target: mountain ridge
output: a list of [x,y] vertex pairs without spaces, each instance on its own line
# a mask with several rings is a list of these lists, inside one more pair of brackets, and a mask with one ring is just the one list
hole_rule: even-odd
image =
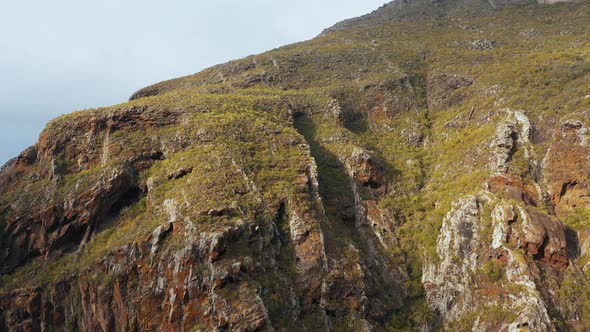
[[488,15],[504,7],[517,5],[532,4],[549,5],[559,3],[573,2],[576,0],[501,0],[497,1],[493,0],[440,0],[436,1],[430,0],[404,0],[400,1],[392,1],[384,5],[371,13],[358,17],[342,21],[329,28],[325,29],[323,33],[338,31],[344,29],[386,23],[386,22],[416,20],[451,18],[454,16],[465,18],[481,15]]
[[0,330],[126,330],[269,331],[273,330],[414,331],[455,330],[533,331],[584,330],[590,326],[590,228],[589,87],[590,81],[590,8],[587,2],[547,5],[526,4],[503,7],[488,15],[465,15],[462,20],[442,18],[369,24],[322,34],[318,38],[215,66],[193,75],[158,83],[136,92],[127,103],[68,114],[50,122],[36,145],[24,151],[0,172]]

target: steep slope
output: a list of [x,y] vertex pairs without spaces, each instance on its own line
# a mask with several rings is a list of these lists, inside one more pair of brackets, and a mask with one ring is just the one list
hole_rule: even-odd
[[390,330],[583,331],[590,328],[590,129],[590,7],[588,1],[547,6],[534,3],[496,3],[463,1],[392,3],[367,16],[338,24],[315,39],[214,67],[197,74],[160,83],[137,91],[128,103],[70,114],[50,122],[37,143],[0,170],[0,330],[109,330],[298,330],[373,331]]
[[385,4],[381,7],[373,12],[359,17],[350,19],[340,22],[324,31],[324,33],[359,28],[365,28],[391,22],[408,22],[422,20],[436,19],[467,18],[492,14],[499,8],[512,4],[519,4],[532,3],[532,1],[522,0],[494,1],[482,0],[444,0],[440,1],[422,0],[414,0],[412,1],[393,1]]
[[426,20],[437,19],[441,20],[458,19],[468,19],[483,16],[491,15],[500,10],[518,5],[547,4],[554,4],[562,2],[574,2],[571,0],[409,0],[393,1],[385,4],[381,7],[373,12],[359,17],[350,19],[340,22],[324,31],[326,33],[351,29],[365,28],[385,23],[396,22]]

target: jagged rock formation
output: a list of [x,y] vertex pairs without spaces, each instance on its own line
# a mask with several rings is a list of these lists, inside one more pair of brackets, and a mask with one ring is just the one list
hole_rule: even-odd
[[590,7],[587,2],[543,6],[534,2],[436,1],[393,2],[367,16],[340,23],[313,40],[210,68],[198,74],[164,82],[137,91],[128,103],[66,115],[51,122],[35,144],[0,170],[0,331],[156,331],[384,331],[416,330],[489,331],[584,331],[590,329],[590,99],[587,89],[590,84]]

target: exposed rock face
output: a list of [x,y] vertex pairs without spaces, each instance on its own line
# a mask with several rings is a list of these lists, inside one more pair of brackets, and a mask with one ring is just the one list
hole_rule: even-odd
[[[101,258],[90,270],[81,272],[54,285],[49,297],[42,289],[22,290],[5,294],[0,301],[0,327],[12,329],[22,329],[113,330],[185,330],[199,324],[216,328],[244,331],[272,329],[268,311],[256,287],[248,279],[256,274],[265,275],[270,279],[280,275],[274,262],[284,245],[275,224],[260,224],[253,220],[238,219],[230,226],[217,226],[205,232],[196,230],[178,202],[169,199],[162,202],[152,195],[151,203],[156,209],[160,204],[168,220],[166,226],[160,226],[144,239],[122,247]],[[277,223],[287,218],[296,261],[295,285],[285,284],[287,294],[293,297],[292,307],[294,318],[298,317],[300,310],[313,310],[313,305],[319,301],[324,263],[324,254],[321,230],[313,212],[293,201],[288,201],[290,215],[286,217],[284,210],[277,211]],[[91,229],[98,226],[91,224],[106,220],[99,212],[111,210],[107,207],[122,200],[110,192],[124,193],[128,190],[122,187],[132,185],[134,177],[131,169],[127,166],[121,169],[106,169],[91,190],[70,199],[63,214],[69,223],[59,222],[56,233],[60,235],[75,227],[87,227],[73,234],[83,234],[82,244],[90,240]],[[233,252],[243,245],[268,253],[269,257],[258,256],[256,263],[251,256],[236,256]],[[311,169],[301,174],[303,188],[313,187],[315,172]],[[55,245],[61,237],[48,243],[31,242],[49,253],[60,248]],[[172,240],[181,247],[175,250],[165,245]],[[23,241],[16,236],[14,242],[6,242],[13,247]],[[221,215],[229,212],[209,210],[208,214]],[[30,237],[46,235],[40,230],[35,233],[27,233]],[[311,198],[318,200],[317,191],[311,191]],[[2,263],[9,269],[12,260]],[[7,258],[19,257],[8,252]],[[81,211],[75,210],[78,206],[86,208]]]
[[566,251],[565,226],[554,217],[546,215],[535,209],[529,208],[530,209],[521,210],[520,215],[523,221],[518,225],[521,229],[511,229],[512,233],[509,238],[510,241],[514,241],[516,245],[523,248],[536,259],[542,262],[548,263],[557,268],[565,268],[568,264],[568,259]]
[[470,48],[474,50],[481,51],[489,50],[494,48],[497,46],[497,42],[494,40],[490,40],[485,39],[481,40],[476,40],[470,43]]
[[[525,160],[534,164],[533,153],[529,149],[532,127],[529,119],[521,112],[508,112],[508,120],[499,124],[496,129],[496,136],[490,146],[496,153],[490,161],[490,167],[494,174],[487,191],[456,201],[444,220],[437,243],[437,259],[427,258],[423,278],[430,304],[450,327],[461,326],[476,317],[474,330],[479,330],[491,325],[497,326],[499,330],[519,330],[525,328],[537,331],[550,331],[556,329],[551,320],[549,313],[559,310],[563,316],[568,314],[566,309],[553,306],[560,301],[556,292],[546,289],[547,285],[561,282],[562,273],[575,273],[579,267],[571,260],[580,256],[577,252],[571,252],[570,247],[579,247],[579,235],[573,235],[556,216],[537,208],[544,196],[539,194],[541,186],[536,182],[527,188],[526,181],[517,177],[512,166],[514,154],[520,149],[524,149]],[[563,139],[557,143],[564,153],[577,148],[576,144],[560,145]],[[583,127],[579,122],[574,125],[562,125],[560,131]],[[551,147],[545,160],[545,173],[553,154]],[[497,317],[481,315],[487,309],[496,312]],[[547,176],[544,181],[561,181]],[[583,171],[573,173],[582,177]],[[576,141],[584,141],[577,136]]]
[[126,104],[68,114],[49,123],[37,143],[0,169],[0,331],[302,331],[587,331],[590,327],[590,161],[587,37],[590,33],[590,7],[585,3],[546,7],[509,1],[415,1],[390,3],[371,15],[342,23],[313,40],[216,66],[194,75],[155,84],[136,92]]
[[544,161],[544,166],[545,180],[549,186],[549,191],[551,199],[555,206],[555,211],[558,216],[563,217],[569,214],[572,208],[590,206],[590,171],[587,166],[590,165],[590,132],[587,126],[582,122],[578,120],[570,120],[562,123],[554,138],[554,143],[549,150]]
[[[430,303],[440,313],[444,320],[453,326],[464,326],[475,316],[475,330],[485,329],[485,326],[500,324],[499,330],[515,330],[526,327],[536,331],[549,331],[553,329],[548,312],[548,303],[551,299],[544,299],[538,291],[543,285],[538,283],[541,278],[540,271],[535,261],[551,264],[554,268],[563,269],[567,267],[564,227],[560,222],[538,215],[533,217],[523,210],[516,212],[514,206],[503,204],[487,192],[456,201],[454,207],[445,218],[438,240],[437,253],[440,263],[427,263],[423,278]],[[527,256],[512,248],[511,243],[527,251],[531,256]],[[485,228],[493,227],[491,242],[486,236]],[[545,243],[550,243],[541,250],[537,247]],[[494,311],[496,315],[487,315],[490,310]],[[492,209],[491,215],[486,215]],[[487,221],[491,218],[492,224]]]
[[[240,331],[270,330],[276,327],[278,317],[285,317],[280,326],[296,329],[325,327],[337,323],[340,316],[354,313],[366,330],[396,308],[390,304],[368,302],[370,290],[384,286],[397,288],[395,306],[401,305],[404,289],[399,272],[383,254],[385,243],[375,242],[358,254],[357,276],[327,272],[350,262],[327,259],[322,226],[327,219],[318,186],[317,169],[307,145],[298,143],[299,138],[285,138],[282,144],[298,156],[300,164],[290,181],[295,187],[281,193],[279,205],[269,206],[264,189],[252,181],[252,176],[236,158],[209,156],[205,160],[187,159],[188,154],[171,147],[161,146],[161,142],[181,140],[180,147],[219,142],[218,135],[202,140],[203,130],[198,130],[191,136],[171,136],[168,127],[178,125],[177,120],[190,115],[181,114],[158,127],[156,138],[138,145],[131,145],[122,153],[112,154],[114,147],[125,144],[114,139],[124,125],[143,130],[143,122],[132,123],[137,110],[114,112],[119,119],[127,119],[119,124],[109,115],[111,125],[95,127],[97,117],[92,114],[64,125],[78,128],[90,124],[92,135],[73,130],[74,135],[105,138],[103,151],[92,149],[92,143],[77,136],[68,138],[44,132],[39,148],[28,149],[2,173],[7,184],[36,171],[43,160],[57,158],[84,160],[76,165],[68,165],[35,175],[41,183],[46,178],[52,183],[43,196],[22,198],[5,207],[10,210],[3,233],[2,274],[10,273],[32,258],[41,263],[37,271],[53,270],[63,263],[66,269],[75,268],[67,258],[72,254],[85,268],[50,282],[50,293],[36,287],[3,293],[0,299],[0,325],[3,329],[128,330],[185,330],[197,326]],[[214,201],[208,201],[209,196],[190,196],[183,187],[209,171],[197,162],[219,163],[231,188],[228,204],[223,202],[223,196]],[[383,194],[386,185],[383,168],[364,151],[356,150],[351,157],[350,185]],[[157,227],[150,232],[142,232],[133,240],[122,239],[121,246],[102,251],[96,248],[105,240],[102,232],[114,225],[121,226],[155,217]],[[353,209],[359,230],[366,226],[367,207],[358,194]],[[141,175],[157,162],[170,164],[147,178]],[[31,199],[49,207],[40,211],[24,209]],[[128,212],[143,205],[150,211],[129,219]],[[215,182],[199,189],[220,195],[215,186],[228,184]],[[178,186],[181,197],[165,189],[172,184]],[[248,204],[265,206],[263,210],[249,212]],[[352,288],[354,296],[346,305],[335,303],[349,297]],[[379,209],[371,202],[370,214],[380,214]],[[378,267],[387,280],[381,281],[374,270]],[[112,233],[105,241],[117,241],[118,233]],[[49,131],[63,133],[64,128],[49,127]],[[82,144],[55,143],[55,139]],[[148,125],[151,115],[142,114]],[[202,225],[196,220],[211,220]],[[103,131],[112,132],[110,140]],[[269,129],[272,136],[280,131]],[[68,190],[54,191],[62,186]]]
[[[224,250],[244,228],[223,229],[224,233],[200,234],[199,245],[189,245],[170,256],[154,254],[146,244],[121,249],[105,258],[96,267],[99,271],[90,271],[82,273],[73,280],[66,280],[57,284],[50,290],[51,296],[47,297],[43,289],[35,289],[6,294],[1,301],[3,326],[9,326],[13,329],[31,329],[106,330],[178,330],[191,328],[197,322],[209,323],[213,327],[244,331],[271,328],[268,314],[260,297],[248,283],[239,279],[256,269],[252,261],[217,262],[212,258],[219,254],[216,250]],[[217,294],[219,286],[230,282],[235,292],[230,298]],[[100,270],[111,272],[114,279],[106,281],[97,280],[95,276]],[[17,303],[24,303],[22,308]]]
[[507,119],[496,127],[496,136],[490,146],[494,150],[493,153],[494,160],[490,163],[491,168],[500,176],[509,172],[509,166],[508,166],[517,150],[522,150],[525,158],[529,159],[532,157],[529,148],[532,131],[532,127],[530,121],[523,111],[513,111],[509,109],[503,109],[502,112],[507,113]]
[[[306,294],[303,303],[304,308],[309,308],[320,301],[321,297],[322,279],[324,271],[327,267],[326,262],[323,237],[319,222],[316,218],[324,218],[324,212],[320,209],[315,216],[308,211],[298,208],[298,204],[290,204],[291,214],[288,222],[290,228],[291,240],[294,246],[297,274],[298,272],[298,292]],[[311,188],[311,197],[316,206],[321,207],[321,201],[319,196],[316,166],[312,164],[302,180],[303,183],[306,187]],[[301,205],[306,204],[302,202]]]
[[38,210],[32,210],[27,207],[28,202],[21,205],[16,202],[10,207],[12,216],[5,220],[4,236],[11,241],[4,241],[0,246],[0,259],[1,273],[8,273],[28,259],[35,256],[58,255],[63,251],[71,250],[89,241],[96,230],[101,227],[101,223],[108,221],[109,216],[118,212],[114,211],[123,207],[119,205],[139,194],[139,190],[136,186],[133,169],[129,165],[125,164],[118,167],[108,168],[103,171],[93,186],[85,190],[67,192],[63,200],[52,197],[50,191],[46,197],[35,197],[37,206],[42,207]]
[[[474,283],[472,276],[477,268],[477,260],[478,254],[476,250],[480,241],[478,229],[482,223],[478,220],[480,204],[476,197],[469,197],[464,200],[458,201],[452,211],[448,214],[443,223],[437,246],[437,255],[441,261],[439,265],[431,265],[425,269],[423,279],[426,289],[429,293],[430,302],[436,305],[438,310],[443,317],[450,320],[456,320],[460,314],[472,308],[476,303],[471,290]],[[453,263],[453,261],[460,262],[460,264]]]

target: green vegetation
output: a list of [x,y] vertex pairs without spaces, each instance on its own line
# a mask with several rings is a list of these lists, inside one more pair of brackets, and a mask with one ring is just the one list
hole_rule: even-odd
[[564,221],[566,225],[577,231],[587,230],[586,231],[590,230],[590,209],[582,206],[578,206],[573,209]]
[[587,281],[590,277],[590,273],[586,272],[585,275],[579,275],[585,273],[578,271],[570,271],[572,270],[566,272],[563,280],[559,286],[560,298],[560,306],[563,310],[563,314],[572,317],[590,317],[590,286]]
[[[382,166],[386,184],[381,188],[360,187],[360,196],[378,207],[391,225],[395,246],[380,249],[404,273],[407,296],[398,298],[370,284],[366,291],[379,297],[389,312],[389,330],[414,330],[424,324],[436,324],[436,316],[426,304],[421,278],[423,261],[437,262],[436,242],[443,219],[455,199],[479,192],[491,175],[488,165],[496,125],[507,116],[500,109],[525,110],[538,129],[553,128],[557,119],[590,107],[587,88],[590,84],[590,7],[564,4],[549,7],[529,5],[501,10],[495,14],[447,21],[393,22],[324,34],[317,38],[211,68],[203,72],[154,85],[159,94],[110,107],[76,112],[51,121],[42,135],[56,147],[40,162],[18,172],[0,192],[0,230],[27,207],[59,204],[94,187],[110,169],[130,164],[136,172],[137,184],[147,196],[118,212],[84,247],[47,262],[37,257],[0,280],[1,289],[46,284],[80,270],[92,269],[98,260],[125,245],[145,241],[154,229],[171,221],[186,222],[198,232],[213,231],[245,221],[258,225],[276,225],[281,241],[281,253],[268,257],[244,238],[237,239],[227,258],[264,256],[267,261],[277,260],[277,267],[248,280],[266,291],[262,296],[276,327],[292,328],[280,311],[289,305],[288,286],[295,282],[294,255],[287,222],[277,219],[277,210],[289,214],[288,202],[296,202],[303,212],[318,217],[322,224],[327,256],[360,262],[368,246],[355,226],[356,212],[351,180],[345,165],[355,149],[366,151]],[[518,147],[509,163],[510,173],[531,182],[531,162],[525,158],[523,147]],[[319,188],[326,213],[325,221],[310,194],[309,179],[312,156],[318,168]],[[590,229],[590,210],[579,207],[565,220],[569,227],[579,231]],[[486,283],[500,282],[504,274],[502,263],[488,260],[481,271]],[[588,290],[567,276],[561,289],[565,297]],[[487,307],[489,322],[500,323],[511,316],[497,307]],[[486,38],[497,42],[497,47],[483,51],[471,49],[470,42]],[[541,159],[550,141],[542,131],[533,149]],[[179,237],[167,242],[163,249],[172,252],[182,247],[184,239]],[[478,317],[474,314],[448,326],[461,330]],[[354,325],[353,309],[342,317],[342,327]],[[491,220],[484,219],[483,238],[491,238]],[[114,276],[97,273],[97,278],[108,284]],[[583,296],[577,308],[589,317]],[[318,317],[310,313],[308,326],[315,326]],[[51,175],[53,161],[62,174]],[[110,120],[119,126],[107,127]]]
[[496,260],[489,260],[480,268],[481,272],[485,275],[488,280],[486,280],[493,283],[501,280],[504,274],[504,265],[503,263]]

